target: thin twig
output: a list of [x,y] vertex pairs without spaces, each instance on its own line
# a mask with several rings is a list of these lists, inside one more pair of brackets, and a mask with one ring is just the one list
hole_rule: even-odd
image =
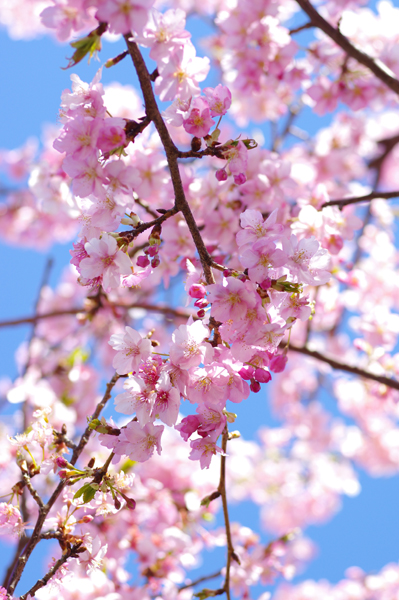
[[320,29],[328,36],[349,55],[365,66],[381,81],[395,93],[399,95],[399,81],[388,73],[388,69],[385,65],[379,66],[377,61],[354,46],[340,31],[325,20],[312,5],[308,0],[295,0],[308,16],[313,24]]
[[227,542],[227,552],[226,569],[225,580],[223,588],[226,594],[228,600],[230,600],[230,569],[231,561],[235,554],[232,541],[228,509],[226,486],[226,455],[228,436],[228,428],[226,423],[222,436],[222,449],[223,453],[221,457],[221,461],[220,480],[218,490],[221,494]]
[[[75,315],[81,313],[90,313],[91,311],[87,310],[83,307],[75,308],[50,312],[12,320],[0,321],[0,328],[22,325],[30,323],[34,323],[41,320],[68,315]],[[160,313],[169,316],[173,316],[177,318],[188,318],[193,314],[189,311],[183,311],[165,306],[152,305],[139,303],[124,304],[122,303],[110,303],[106,306],[121,308],[128,310],[136,308]],[[212,266],[220,270],[225,268],[213,262]]]
[[392,389],[399,390],[399,381],[383,376],[377,375],[360,368],[343,363],[335,359],[326,356],[317,351],[310,350],[306,347],[300,347],[290,344],[289,351],[300,353],[323,362],[328,364],[335,369],[347,372],[376,382],[386,386]]
[[44,506],[44,504],[41,498],[36,490],[32,485],[31,480],[29,475],[26,471],[22,471],[22,476],[26,487],[35,501],[38,505],[41,510]]
[[399,197],[399,191],[385,192],[374,191],[364,196],[351,197],[340,199],[334,199],[324,203],[321,207],[321,209],[326,207],[335,205],[341,208],[347,205],[370,201],[377,198],[386,199],[396,198]]
[[315,27],[315,26],[312,22],[309,22],[297,27],[290,30],[289,29],[289,34],[292,35],[300,32],[307,29]]
[[179,587],[178,592],[182,591],[182,590],[191,588],[205,581],[216,578],[220,576],[221,576],[221,570],[218,571],[209,575],[204,576],[197,579],[188,584]]

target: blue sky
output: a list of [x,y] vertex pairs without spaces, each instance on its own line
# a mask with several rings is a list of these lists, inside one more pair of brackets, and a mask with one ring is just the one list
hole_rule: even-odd
[[[360,472],[360,479],[363,490],[359,497],[343,499],[343,510],[325,526],[310,527],[306,532],[318,545],[319,553],[301,578],[325,578],[335,582],[342,578],[347,567],[357,565],[367,571],[377,571],[389,562],[398,562],[399,519],[398,514],[399,478],[373,479]],[[4,31],[0,31],[0,71],[3,89],[0,99],[2,122],[0,133],[0,148],[12,149],[22,145],[28,136],[40,136],[43,123],[56,123],[62,89],[70,87],[70,71],[63,71],[60,67],[65,66],[72,51],[66,46],[61,46],[48,37],[28,42],[11,41]],[[0,280],[2,291],[0,298],[0,320],[31,314],[48,254],[1,245]],[[253,436],[255,429],[250,415],[256,415],[256,423],[272,424],[273,420],[267,408],[267,399],[262,391],[236,410],[239,414],[238,427],[246,438]],[[16,349],[29,333],[28,326],[9,329],[0,329],[1,367],[0,376],[14,378],[16,374],[14,355]],[[103,83],[117,82],[134,85],[136,81],[130,61],[126,60],[109,70],[103,70]],[[50,253],[55,262],[50,281],[54,286],[69,260],[69,245],[55,247]],[[257,530],[258,526],[257,510],[246,504],[232,509],[232,517]],[[74,69],[83,80],[90,81],[100,64],[94,61],[89,65],[84,61]],[[36,581],[38,565],[43,559],[40,551],[27,568],[27,578],[20,593],[26,590],[25,586]],[[122,42],[104,45],[104,51],[101,55],[102,62],[122,51]],[[314,133],[325,120],[305,115],[302,126]],[[195,20],[196,35],[202,35],[206,27]],[[215,73],[205,85],[217,85],[217,77]],[[8,561],[3,559],[0,565],[0,578]],[[214,567],[214,558],[207,558],[211,571]]]

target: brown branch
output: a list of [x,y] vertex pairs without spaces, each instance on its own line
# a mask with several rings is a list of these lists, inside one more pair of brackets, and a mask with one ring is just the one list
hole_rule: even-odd
[[21,469],[22,471],[22,476],[25,483],[26,488],[28,489],[32,497],[38,505],[39,509],[43,509],[44,505],[44,504],[38,493],[34,487],[32,485],[31,480],[29,474],[25,471]]
[[137,198],[135,199],[135,203],[136,203],[143,208],[146,212],[152,216],[152,217],[157,218],[159,217],[159,215],[155,210],[151,209],[151,208],[148,203],[144,201],[139,198]]
[[[0,322],[0,328],[20,325],[37,322],[44,319],[68,315],[75,315],[81,313],[85,313],[89,314],[91,311],[83,307],[79,308],[76,308],[49,312],[32,316],[19,318],[19,319],[3,321]],[[192,313],[188,311],[183,311],[169,307],[164,306],[152,305],[137,303],[128,304],[118,303],[109,303],[110,308],[111,307],[123,308],[127,310],[134,308],[138,308],[152,312],[159,312],[159,313],[180,318],[188,318]],[[221,270],[222,266],[212,262],[212,266]]]
[[317,351],[311,350],[305,347],[300,347],[290,344],[289,351],[300,353],[328,364],[335,369],[347,372],[379,383],[392,389],[399,390],[399,381],[387,377],[374,374],[363,369],[340,362],[332,358],[329,358]]
[[226,594],[228,600],[230,600],[230,570],[231,560],[236,557],[232,541],[227,501],[226,482],[226,455],[228,436],[229,436],[227,424],[226,423],[222,436],[222,448],[223,454],[221,458],[220,482],[218,487],[222,500],[223,511],[225,524],[227,543],[227,555],[225,581],[223,588]]
[[378,65],[375,59],[356,48],[340,31],[325,20],[312,5],[308,0],[295,0],[302,9],[309,17],[314,26],[318,27],[349,55],[365,66],[380,80],[395,93],[399,95],[399,81],[393,77],[386,71],[387,67]]
[[166,220],[179,212],[179,210],[176,206],[174,207],[155,219],[151,221],[142,223],[136,227],[134,229],[120,232],[118,232],[118,236],[124,240],[126,240],[127,245],[134,240],[139,234],[157,225],[160,225]]
[[312,22],[309,22],[297,27],[290,30],[289,29],[289,34],[292,35],[300,32],[307,29],[315,27],[315,26]]
[[183,590],[186,589],[193,587],[205,581],[216,578],[220,576],[221,576],[221,570],[218,571],[209,575],[204,576],[197,579],[188,584],[179,587],[178,592],[178,593]]
[[389,199],[399,197],[399,191],[383,192],[375,191],[363,196],[343,198],[344,199],[334,199],[324,203],[321,207],[321,209],[326,207],[335,205],[341,208],[347,205],[353,204],[370,201],[378,198],[385,199]]
[[130,34],[126,34],[124,37],[135,68],[143,95],[147,117],[151,119],[157,130],[164,148],[169,168],[175,196],[175,209],[183,214],[188,226],[199,255],[204,272],[206,282],[210,284],[215,282],[210,264],[212,260],[203,241],[196,222],[185,196],[184,190],[179,170],[178,159],[179,152],[172,140],[159,110],[152,87],[151,78],[143,58],[136,43],[130,41]]
[[[41,531],[46,518],[52,507],[66,486],[67,480],[61,480],[47,503],[40,507],[38,518],[31,537],[28,541],[23,551],[19,556],[15,564],[14,571],[11,582],[7,588],[7,592],[12,595],[22,575],[23,571],[30,556],[41,538]],[[116,373],[107,385],[105,393],[102,399],[97,406],[92,417],[93,419],[98,418],[107,401],[110,399],[112,390],[120,376]],[[75,465],[80,455],[87,444],[92,433],[88,425],[73,453],[70,463]],[[32,591],[31,589],[28,594]]]

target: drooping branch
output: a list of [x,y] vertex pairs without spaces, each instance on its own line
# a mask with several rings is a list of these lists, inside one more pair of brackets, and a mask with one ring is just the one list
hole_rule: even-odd
[[340,199],[334,199],[324,203],[320,208],[324,208],[330,206],[338,206],[341,208],[348,205],[353,204],[370,201],[377,198],[386,199],[396,198],[399,197],[399,191],[384,192],[374,191],[370,193],[363,196],[351,197]]
[[387,67],[381,63],[381,67],[376,60],[354,46],[340,31],[325,20],[312,5],[308,0],[295,0],[302,9],[309,17],[312,23],[321,30],[328,36],[349,55],[365,66],[380,80],[395,93],[399,95],[399,81],[390,75]]
[[300,353],[323,362],[328,364],[335,369],[347,372],[357,376],[377,382],[392,389],[399,390],[399,381],[383,376],[377,375],[360,368],[343,363],[335,359],[328,357],[317,351],[310,350],[306,347],[301,347],[290,344],[289,351]]

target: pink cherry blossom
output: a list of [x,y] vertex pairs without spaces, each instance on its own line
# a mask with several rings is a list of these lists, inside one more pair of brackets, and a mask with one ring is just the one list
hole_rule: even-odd
[[123,375],[132,371],[136,371],[141,362],[147,360],[151,355],[152,351],[151,340],[143,338],[140,333],[128,326],[125,329],[125,333],[113,334],[110,339],[109,343],[117,353],[114,358],[113,362],[113,366],[118,373]]
[[162,450],[161,445],[161,437],[164,430],[164,426],[158,426],[148,423],[142,428],[137,421],[131,421],[122,431],[117,445],[115,448],[115,453],[128,456],[133,460],[140,462],[145,462],[153,455],[155,448],[160,455]]
[[188,325],[181,325],[172,335],[172,343],[170,347],[170,357],[172,362],[184,369],[197,366],[202,362],[209,362],[212,358],[213,354],[213,350],[210,344],[203,340],[209,336],[209,331],[207,327],[203,325],[199,320],[195,322],[189,322]]
[[106,292],[120,285],[120,276],[129,274],[131,271],[131,265],[130,258],[123,252],[119,250],[115,238],[105,233],[100,239],[93,238],[85,244],[85,250],[89,256],[80,261],[79,267],[82,277],[86,279],[92,279],[96,277],[102,276],[102,284]]

